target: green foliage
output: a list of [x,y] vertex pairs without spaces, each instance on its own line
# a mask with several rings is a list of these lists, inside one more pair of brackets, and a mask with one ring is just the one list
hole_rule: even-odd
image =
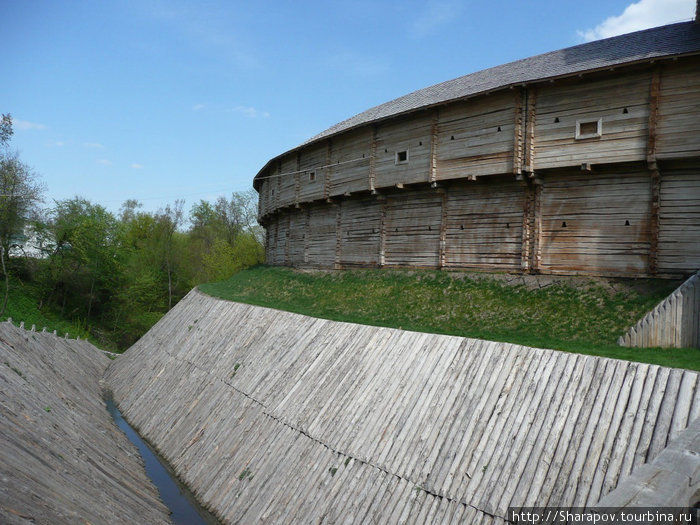
[[[13,258],[10,266],[17,279],[13,284],[11,304],[6,315],[42,326],[51,326],[51,322],[30,320],[41,316],[65,320],[71,327],[66,331],[84,337],[88,332],[96,343],[111,349],[127,349],[194,286],[206,279],[224,279],[243,268],[261,262],[265,256],[256,225],[249,226],[251,194],[233,194],[230,200],[219,198],[214,205],[202,201],[192,209],[192,226],[187,231],[183,227],[183,202],[178,202],[155,213],[142,212],[138,201],[126,200],[117,217],[99,205],[79,197],[56,202],[43,221],[36,221],[34,232],[43,254],[43,258]],[[20,286],[19,276],[28,287]]]
[[216,297],[291,311],[323,318],[418,331],[465,336],[632,360],[700,370],[700,352],[696,349],[633,349],[616,346],[617,337],[678,286],[678,281],[643,279],[614,280],[611,287],[605,287],[603,281],[578,279],[578,286],[556,283],[544,288],[531,290],[522,285],[510,285],[495,277],[433,271],[368,270],[335,272],[300,272],[287,268],[258,266],[238,273],[226,281],[200,285],[201,290]]

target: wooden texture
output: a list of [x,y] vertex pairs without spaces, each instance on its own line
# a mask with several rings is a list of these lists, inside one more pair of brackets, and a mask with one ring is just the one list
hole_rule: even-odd
[[646,170],[620,170],[604,173],[594,172],[589,174],[571,173],[552,174],[545,177],[541,192],[541,257],[538,268],[546,273],[578,273],[616,275],[642,275],[648,272],[650,244],[651,177]]
[[694,163],[662,169],[660,181],[659,212],[659,234],[657,263],[659,272],[665,273],[684,272],[690,272],[700,269],[700,163]]
[[[376,132],[375,188],[392,187],[398,184],[428,182],[430,176],[432,116],[428,113],[423,113],[418,116],[408,119],[400,119],[395,122],[377,125]],[[401,151],[406,151],[408,156],[407,162],[396,164],[396,154]]]
[[100,351],[86,341],[61,338],[46,332],[25,331],[7,322],[0,323],[0,522],[8,525],[34,523],[50,524],[103,523],[170,523],[168,510],[160,500],[158,492],[147,476],[137,450],[113,421],[105,406],[100,378],[111,361]]
[[450,187],[447,193],[447,202],[445,250],[445,267],[457,267],[516,271],[520,269],[522,250],[522,230],[525,201],[525,192],[514,180],[471,183]]
[[[326,172],[325,164],[326,166],[327,147],[325,143],[322,143],[301,151],[299,161],[299,168],[301,172],[299,186],[298,201],[303,203],[324,198],[324,188]],[[312,181],[310,176],[313,171],[314,176]]]
[[384,249],[386,266],[402,266],[437,267],[439,263],[439,244],[442,212],[441,208],[442,200],[439,194],[432,192],[413,192],[389,197],[386,204],[386,233]]
[[347,200],[342,203],[340,231],[340,264],[344,267],[371,267],[379,265],[379,250],[381,219],[380,206],[376,198],[367,198],[359,200]]
[[700,69],[696,62],[686,65],[664,68],[660,87],[656,147],[656,155],[658,159],[684,158],[700,156]]
[[290,155],[282,159],[279,165],[278,190],[277,206],[282,207],[293,206],[297,200],[296,194],[297,188],[296,174],[297,176],[297,159],[296,155]]
[[335,196],[364,191],[368,191],[369,166],[370,168],[371,129],[364,128],[355,132],[348,133],[344,140],[335,143],[331,155],[331,165],[333,165],[333,174],[330,180],[329,196]]
[[463,178],[470,176],[491,175],[511,172],[513,168],[513,139],[515,131],[514,121],[515,103],[512,93],[506,92],[501,94],[484,97],[477,103],[470,101],[449,106],[441,110],[438,126],[437,180]]
[[304,265],[305,261],[305,250],[308,227],[307,223],[309,216],[306,209],[293,209],[286,212],[289,219],[289,227],[287,253],[287,264],[294,266]]
[[107,380],[124,415],[161,451],[206,506],[226,522],[317,523],[503,523],[509,505],[585,506],[595,503],[635,470],[656,457],[700,412],[698,373],[630,362],[461,338],[334,322],[215,299],[194,290],[108,370]]
[[309,218],[307,224],[306,234],[308,237],[306,249],[307,259],[307,264],[311,266],[318,267],[333,268],[335,264],[337,217],[337,205],[319,205],[309,208]]
[[[644,276],[677,277],[700,269],[700,164],[700,70],[696,57],[514,87],[370,123],[309,145],[268,166],[260,186],[260,221],[265,227],[278,230],[268,236],[268,263],[321,267],[376,266],[473,267],[487,270],[639,277]],[[301,263],[295,249],[281,248],[281,236],[287,229],[328,222],[313,215],[325,206],[340,205],[354,211],[340,215],[336,228],[336,260],[314,260],[313,249]],[[477,189],[472,203],[467,190],[455,189],[463,198],[450,197],[451,187],[479,179],[495,179],[493,196]],[[283,211],[291,205],[314,203],[307,222],[291,220]],[[374,223],[377,216],[394,225],[380,230],[378,239],[366,234],[364,223]],[[506,176],[522,182],[521,189],[507,196],[498,188]],[[509,229],[516,213],[521,223],[506,234],[492,223],[504,216]],[[577,137],[577,123],[596,131],[600,121],[601,136]],[[440,186],[448,192],[438,212],[433,191]],[[388,201],[365,201],[366,193],[386,195]],[[356,229],[362,238],[345,245],[349,232]],[[474,218],[468,233],[461,233],[466,215]],[[370,214],[366,221],[354,212],[361,207]],[[294,234],[288,246],[294,246],[299,237],[310,233]],[[378,243],[369,258],[365,250],[374,242]]]
[[[567,85],[550,85],[539,89],[537,103],[535,155],[536,159],[535,169],[552,168],[586,163],[601,164],[615,162],[642,161],[646,159],[647,133],[649,118],[649,95],[651,75],[647,72],[620,75],[600,80],[587,80]],[[602,118],[602,134],[599,138],[576,139],[576,121],[595,121]]]
[[700,348],[700,272],[693,275],[668,297],[660,303],[622,336],[618,339],[618,345],[630,347],[673,347],[678,348],[691,347]]

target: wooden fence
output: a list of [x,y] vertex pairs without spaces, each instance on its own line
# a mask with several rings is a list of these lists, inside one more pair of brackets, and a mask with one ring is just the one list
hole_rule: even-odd
[[164,456],[202,504],[226,523],[456,523],[505,524],[508,506],[590,506],[667,447],[667,443],[700,416],[700,376],[692,371],[465,338],[343,323],[215,299],[194,290],[109,368],[105,377],[125,418]]
[[632,347],[673,347],[677,348],[694,347],[700,347],[700,271],[692,276],[670,295],[645,316],[624,335],[618,339],[618,345]]
[[88,341],[61,337],[45,331],[26,330],[7,322],[0,322],[0,481],[0,524],[17,524],[34,523],[64,525],[79,523],[111,524],[128,523],[169,524],[168,510],[161,501],[157,490],[147,476],[137,449],[115,424],[105,407],[101,378],[112,361]]

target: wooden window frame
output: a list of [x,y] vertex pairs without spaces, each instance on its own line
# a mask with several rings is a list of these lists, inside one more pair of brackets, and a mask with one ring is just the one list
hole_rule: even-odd
[[[602,117],[597,119],[582,119],[576,120],[576,130],[575,139],[577,140],[581,139],[600,138],[602,135]],[[581,126],[587,124],[591,124],[596,122],[597,129],[595,133],[581,133]]]
[[[408,164],[409,162],[409,151],[410,150],[406,149],[405,150],[397,151],[395,153],[395,165]],[[402,156],[402,154],[405,154],[405,159],[400,160],[400,156]]]

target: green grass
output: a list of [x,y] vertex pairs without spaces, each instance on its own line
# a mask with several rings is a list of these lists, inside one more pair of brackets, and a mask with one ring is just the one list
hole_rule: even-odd
[[[40,310],[38,306],[39,302],[39,293],[33,285],[22,283],[16,280],[12,280],[10,286],[10,292],[7,307],[0,321],[5,321],[8,317],[12,318],[13,324],[18,325],[23,321],[26,329],[30,329],[32,325],[36,325],[36,330],[41,331],[45,326],[48,332],[56,331],[58,335],[64,336],[67,332],[72,339],[79,335],[83,339],[90,339],[86,330],[77,324],[70,322],[51,312]],[[4,298],[4,283],[0,298],[1,302]]]
[[644,279],[625,279],[607,280],[578,278],[565,283],[556,283],[541,289],[530,290],[523,285],[510,285],[497,276],[418,270],[361,270],[330,272],[301,272],[287,268],[259,266],[239,272],[226,281],[200,285],[200,290],[215,297],[294,312],[322,318],[417,331],[465,336],[678,367],[700,370],[700,349],[633,349],[616,346],[617,338],[679,285],[679,281]]

